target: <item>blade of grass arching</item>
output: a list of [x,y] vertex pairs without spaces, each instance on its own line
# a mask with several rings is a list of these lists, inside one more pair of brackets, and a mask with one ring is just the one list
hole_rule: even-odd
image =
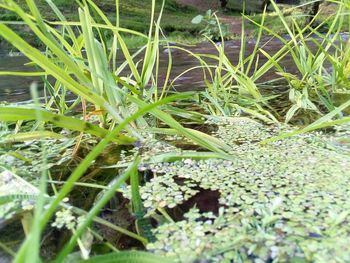
[[[71,41],[72,41],[74,49],[77,51],[80,51],[79,44],[74,32],[71,26],[64,26],[64,30],[67,30],[69,36]],[[60,20],[61,21],[63,22],[67,22],[67,20],[60,10],[57,7],[52,1],[53,0],[45,0],[48,4],[52,10]]]
[[[187,98],[183,93],[178,95],[170,96],[152,104],[147,104],[139,109],[136,113],[127,118],[121,123],[94,147],[82,161],[79,165],[73,172],[59,192],[49,206],[45,211],[42,216],[40,220],[40,226],[42,230],[45,227],[62,201],[72,190],[75,182],[77,182],[108,144],[110,142],[132,121],[137,119],[146,113],[157,107],[170,102],[176,100]],[[24,259],[25,253],[28,246],[28,240],[22,244],[22,245],[17,255],[18,261],[22,263]]]
[[[111,53],[112,62],[112,66],[113,72],[115,72],[117,68],[117,64],[116,66],[117,60],[117,56],[118,44],[118,40],[115,34],[113,37],[113,41]],[[116,26],[117,30],[119,29],[120,25],[120,17],[119,4],[119,0],[115,0],[116,12]]]
[[94,89],[95,92],[101,96],[103,96],[103,80],[99,79],[98,75],[100,75],[99,68],[97,60],[95,42],[94,34],[92,30],[91,23],[91,19],[87,5],[83,9],[79,9],[79,16],[81,24],[82,31],[87,57],[89,68],[90,73],[91,71],[91,77]]
[[[139,241],[142,243],[147,242],[147,240],[141,236],[124,228],[121,227],[106,220],[97,216],[93,217],[93,222],[103,225],[115,231],[123,234]],[[73,207],[64,203],[59,204],[65,208],[70,208],[78,215],[86,216],[89,213],[77,207]],[[111,188],[109,187],[105,187],[102,189],[108,190]],[[116,189],[115,192],[118,192],[118,189]]]
[[287,138],[293,136],[304,133],[309,132],[320,129],[331,127],[335,125],[338,125],[350,122],[350,117],[346,117],[341,119],[340,119],[323,123],[316,125],[310,125],[305,128],[288,133],[285,133],[278,136],[261,141],[260,144],[266,144],[270,143]]
[[[308,27],[306,27],[289,41],[288,41],[282,36],[265,26],[258,23],[252,19],[246,16],[244,17],[250,21],[250,22],[259,27],[261,27],[267,32],[281,41],[284,45],[281,49],[276,52],[272,57],[277,62],[287,55],[290,54],[295,58],[297,58],[293,45],[297,39],[305,37],[303,34],[306,32],[307,28]],[[259,68],[251,77],[251,78],[254,82],[264,75],[267,71],[273,67],[273,63],[272,65],[269,60],[261,66]]]
[[[5,25],[0,23],[0,35],[6,39],[10,43],[19,50],[27,57],[34,62],[43,69],[49,74],[53,76],[63,84],[67,86],[72,92],[85,98],[89,101],[95,104],[102,106],[106,105],[106,101],[101,97],[90,90],[84,86],[75,81],[67,72],[56,65],[49,59],[38,50],[29,45],[29,44],[15,33],[8,27]],[[84,74],[84,79],[86,78]],[[65,63],[64,61],[61,62]]]
[[[262,24],[263,26],[265,22],[266,12],[266,5],[263,11],[261,22],[259,28],[258,34],[256,38],[256,42],[253,50],[251,55],[248,57],[249,59],[248,65],[247,66],[245,72],[246,75],[249,75],[251,67],[253,63],[256,58],[263,31],[263,29]],[[242,22],[244,25],[245,21],[245,16],[242,16]]]
[[[168,88],[168,84],[170,77],[172,69],[172,55],[169,43],[167,40],[164,41],[166,41],[166,45],[165,45],[167,49],[168,53],[168,60],[167,71],[165,76],[164,83],[163,85],[161,94],[159,98],[156,99],[162,99],[165,95],[167,91],[170,87],[170,85]],[[165,35],[161,29],[160,28],[163,38],[166,39],[166,38]]]
[[[143,38],[148,39],[148,36],[140,32],[130,29],[121,27],[117,29],[114,25],[110,24],[104,24],[93,22],[92,25],[94,28],[101,29],[107,29],[115,33],[125,33],[133,35],[142,37]],[[80,27],[82,23],[78,22],[74,22],[54,21],[47,21],[47,25],[48,24],[55,26],[71,26]],[[82,9],[84,8],[83,6]],[[78,41],[79,43],[79,38]]]
[[118,177],[117,179],[103,195],[99,201],[95,204],[85,216],[84,221],[79,224],[72,237],[58,254],[54,262],[59,263],[63,262],[67,256],[74,248],[79,238],[83,233],[88,228],[92,221],[94,217],[98,215],[101,211],[101,210],[107,203],[115,194],[117,189],[121,187],[137,168],[140,161],[137,157],[134,161],[123,174]]
[[11,256],[13,259],[16,255],[16,253],[9,247],[5,244],[1,242],[0,243],[0,247],[2,250],[3,251],[7,254]]
[[209,152],[201,152],[189,151],[187,152],[171,152],[154,156],[153,156],[145,163],[152,163],[157,164],[155,163],[169,162],[173,162],[181,160],[190,159],[197,160],[216,159],[233,160],[234,158],[235,157],[229,155],[217,153]]
[[0,71],[0,76],[13,76],[30,77],[42,76],[46,76],[49,74],[46,72],[26,72],[6,71]]
[[65,137],[60,134],[48,131],[34,131],[32,132],[25,132],[21,133],[13,134],[6,136],[5,137],[0,139],[0,145],[3,144],[13,143],[18,142],[31,141],[31,140],[47,138],[57,139],[62,139]]
[[[208,140],[204,139],[197,134],[185,128],[178,122],[168,114],[158,109],[152,109],[148,112],[164,122],[166,124],[172,128],[176,130],[182,135],[192,140],[192,141],[205,148],[215,152],[224,153],[220,146],[214,143],[208,142]],[[143,101],[137,98],[132,96],[128,96],[129,100],[136,104],[137,105],[141,108],[145,107],[148,104]],[[228,146],[225,148],[227,149],[230,147]]]
[[81,261],[76,262],[78,263],[175,263],[175,261],[168,257],[164,257],[158,256],[149,252],[139,251],[124,251],[122,252],[118,252],[97,256],[95,256],[87,260]]
[[[179,74],[174,78],[173,79],[169,85],[170,86],[174,86],[174,83],[180,78],[184,75],[192,71],[192,70],[201,69],[204,71],[205,70],[209,70],[207,71],[211,73],[209,74],[212,75],[212,72],[208,69],[215,69],[216,67],[215,65],[211,66],[207,65],[203,65],[199,66],[194,66],[190,68],[185,70]],[[205,77],[204,78],[205,80]]]
[[58,47],[60,46],[58,42],[56,42],[54,38],[52,36],[47,29],[46,25],[44,22],[39,10],[36,5],[34,1],[35,0],[26,0],[27,5],[32,14],[34,18],[36,23],[41,30],[41,31],[50,42],[54,44]]
[[348,101],[337,107],[336,108],[336,109],[332,111],[320,118],[316,121],[308,126],[311,127],[315,126],[320,125],[323,123],[325,123],[331,121],[336,115],[340,115],[342,111],[349,107],[350,107],[350,100],[348,100]]
[[295,48],[298,49],[298,42],[295,37],[295,35],[292,31],[285,19],[283,14],[280,9],[274,1],[270,1],[270,2],[273,7],[279,18],[279,21],[282,22],[283,25],[294,44]]
[[[128,60],[125,60],[117,69],[114,73],[115,76],[119,76],[123,71],[124,70],[128,67],[129,63]],[[131,55],[131,59],[132,61],[139,55],[143,52],[146,47],[146,46],[139,48],[138,50]],[[135,82],[134,86],[137,87],[137,82]]]
[[[239,56],[239,62],[238,62],[240,70],[243,72],[244,72],[244,60],[246,48],[246,42],[245,29],[245,25],[244,16],[242,16],[241,19],[242,19],[241,30],[241,42]],[[243,3],[243,15],[245,12],[245,0]]]
[[[51,112],[43,110],[27,108],[12,107],[0,106],[0,120],[3,121],[12,121],[10,122],[21,120],[36,120],[36,112],[40,112],[42,121],[51,123],[58,127],[64,128],[70,130],[88,133],[94,135],[98,137],[103,138],[108,134],[108,131],[100,127],[84,121],[75,118],[51,113]],[[130,144],[136,140],[125,135],[121,135],[113,138],[113,142],[120,144]]]
[[125,43],[125,42],[118,32],[116,32],[116,35],[123,54],[134,77],[137,83],[140,84],[141,82],[141,77],[139,73],[136,65],[133,60],[133,57],[131,56],[129,51]]
[[[163,110],[173,116],[178,116],[187,120],[194,121],[192,122],[203,124],[204,122],[203,118],[203,114],[202,114],[197,111],[193,110],[183,109],[169,105],[167,105]],[[194,95],[195,97],[195,94]]]
[[[177,80],[181,74],[181,76],[187,72],[188,72],[196,68],[201,68],[203,69],[203,73],[204,79],[208,79],[206,77],[206,70],[209,75],[211,80],[213,80],[214,79],[212,71],[210,68],[216,68],[216,66],[211,66],[206,63],[205,60],[202,59],[200,54],[194,53],[191,51],[187,49],[181,47],[175,46],[171,46],[168,48],[180,50],[185,52],[197,59],[200,62],[201,66],[195,66],[191,68],[184,71],[174,78],[170,85],[174,85],[173,84],[176,78]],[[217,56],[213,56],[212,58],[217,59]]]
[[[25,254],[25,263],[34,263],[41,262],[40,255],[40,240],[43,229],[40,228],[40,222],[39,220],[44,210],[45,201],[47,194],[47,183],[48,173],[46,153],[46,147],[42,142],[41,147],[41,158],[42,162],[41,173],[39,180],[39,186],[38,188],[39,192],[35,200],[34,214],[33,218],[28,235],[26,236],[26,240],[30,245],[26,247]],[[32,83],[31,87],[31,94],[33,98],[36,109],[40,104],[38,98],[37,85]],[[36,110],[35,113],[38,123],[42,122],[42,114],[40,110]],[[43,131],[43,126],[39,125],[39,130]],[[22,261],[17,261],[17,255],[14,260],[15,263]]]
[[[42,42],[58,57],[63,64],[81,80],[85,82],[89,82],[88,78],[86,77],[81,69],[75,63],[65,52],[60,46],[59,42],[55,40],[55,39],[51,37],[47,37],[47,32],[43,33],[37,25],[32,21],[31,17],[12,0],[8,0],[14,8],[14,11],[23,19],[25,23]],[[11,39],[7,39],[4,35],[2,36],[11,43]],[[0,33],[1,34],[3,29],[1,28]],[[32,0],[27,0],[30,1]],[[46,31],[46,26],[45,29]]]
[[[145,216],[146,212],[142,202],[141,196],[139,190],[140,179],[139,174],[137,167],[134,167],[131,172],[130,174],[131,194],[131,201],[133,212],[135,216],[135,223],[136,229],[138,234],[143,237],[147,240],[144,244],[145,245],[149,242],[155,242],[155,238],[151,230],[153,229],[149,218],[145,218]],[[140,161],[140,157],[138,156],[137,155],[136,160],[138,160],[138,164]]]
[[[149,63],[152,61],[150,61],[153,51],[152,42],[153,28],[155,12],[155,0],[152,0],[151,11],[151,15],[149,31],[148,36],[148,41],[147,41],[145,53],[144,60],[141,73],[141,80],[143,80],[145,79],[145,75],[148,70],[150,67]],[[142,87],[145,86],[144,83],[141,82]],[[155,36],[157,33],[158,32],[155,32]],[[164,2],[163,0],[163,4],[164,6]],[[153,67],[152,65],[152,69],[153,71]]]

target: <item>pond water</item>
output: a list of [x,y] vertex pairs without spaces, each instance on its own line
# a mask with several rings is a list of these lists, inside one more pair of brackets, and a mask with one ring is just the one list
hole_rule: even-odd
[[[0,101],[15,102],[25,101],[30,99],[29,87],[33,81],[37,81],[42,92],[43,88],[43,81],[41,78],[9,76],[0,76]],[[0,53],[0,71],[32,71],[36,69],[31,66],[25,65],[28,61],[24,56],[19,53]],[[174,89],[178,91],[189,90],[200,90],[204,87],[202,70],[198,69],[185,74],[174,83]],[[198,66],[199,62],[187,53],[176,49],[171,50],[173,61],[171,79],[173,79],[184,71],[194,66]],[[238,62],[240,49],[240,40],[225,41],[225,52],[227,56],[234,65]],[[283,45],[279,40],[266,37],[259,44],[268,54],[272,55],[278,51]],[[193,46],[184,47],[194,53],[211,54],[216,54],[215,47],[209,43],[204,43]],[[164,82],[165,74],[167,70],[168,60],[168,51],[165,47],[161,47],[160,72],[159,86]],[[295,73],[295,67],[291,58],[287,56],[281,62],[282,67],[286,68],[291,73]],[[248,39],[246,45],[246,55],[250,54],[255,46],[255,39]],[[262,77],[259,81],[264,82],[278,77],[273,71]],[[259,64],[265,63],[266,59],[262,54],[259,59]],[[123,61],[123,57],[119,56],[118,61]]]
[[[33,81],[37,81],[42,90],[43,82],[41,78],[9,76],[0,76],[0,101],[16,102],[28,100],[30,99],[29,89],[30,85]],[[31,71],[36,70],[31,66],[25,65],[28,61],[28,59],[18,53],[0,53],[0,71]],[[171,52],[173,58],[172,73],[171,78],[174,78],[186,70],[194,66],[198,66],[199,62],[194,58],[182,51],[173,49]],[[203,88],[203,75],[201,70],[194,70],[179,78],[174,84],[175,88],[178,90],[197,90]],[[232,63],[237,63],[240,49],[240,41],[227,41],[225,44],[226,54]],[[163,82],[168,63],[168,50],[164,47],[162,50],[160,61],[160,82]],[[215,53],[215,47],[208,43],[205,43],[186,48],[196,53]],[[271,54],[281,48],[281,43],[277,40],[272,40],[264,49]],[[247,55],[254,47],[255,41],[250,39],[247,43]],[[122,56],[118,59],[122,62]]]

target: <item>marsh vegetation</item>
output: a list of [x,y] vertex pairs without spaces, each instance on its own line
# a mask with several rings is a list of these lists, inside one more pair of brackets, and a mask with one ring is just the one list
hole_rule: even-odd
[[[7,89],[0,101],[0,261],[9,262],[332,262],[350,262],[349,194],[350,190],[350,77],[350,41],[348,37],[350,4],[348,0],[323,2],[318,12],[310,17],[305,11],[310,3],[288,6],[272,3],[259,14],[226,14],[180,6],[176,1],[136,1],[132,5],[120,0],[99,2],[91,0],[77,1],[72,5],[66,1],[0,0],[0,39],[22,66],[12,70],[7,56],[1,62],[0,80]],[[31,98],[15,97],[16,85],[27,86]],[[177,22],[178,17],[187,18],[188,24]]]

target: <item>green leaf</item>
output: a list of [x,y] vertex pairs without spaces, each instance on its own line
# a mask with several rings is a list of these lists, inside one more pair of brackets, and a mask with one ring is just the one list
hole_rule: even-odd
[[191,23],[196,24],[197,24],[201,23],[204,17],[202,15],[198,15],[192,19]]
[[129,251],[125,252],[119,252],[98,256],[93,257],[87,260],[78,261],[78,263],[171,263],[176,262],[171,259],[158,256],[155,255],[150,253],[138,251]]
[[13,134],[7,136],[1,140],[0,139],[0,144],[3,143],[10,143],[28,141],[37,139],[48,138],[57,139],[61,139],[65,137],[60,134],[54,133],[55,132],[45,131],[34,131],[32,132],[28,132]]
[[[104,129],[90,123],[72,117],[68,117],[63,115],[56,114],[40,109],[25,108],[13,107],[8,107],[4,106],[0,108],[0,121],[7,121],[30,120],[37,120],[37,113],[39,110],[43,121],[51,123],[58,127],[64,128],[70,130],[83,132],[91,134],[101,138],[103,138],[107,135],[108,131]],[[123,135],[118,135],[112,141],[121,144],[129,144],[133,143],[136,139]]]
[[224,154],[219,153],[207,152],[200,152],[191,151],[187,152],[180,152],[182,153],[176,152],[171,152],[154,156],[150,158],[149,163],[150,163],[172,162],[185,159],[202,160],[215,158],[216,159],[224,159],[229,160],[233,158],[232,156]]

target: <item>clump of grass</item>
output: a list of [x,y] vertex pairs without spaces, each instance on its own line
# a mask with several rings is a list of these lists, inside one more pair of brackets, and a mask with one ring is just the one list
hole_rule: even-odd
[[[39,72],[1,72],[10,75],[53,77],[54,81],[45,83],[48,96],[42,104],[33,89],[34,103],[23,107],[11,105],[0,106],[0,120],[5,123],[0,143],[12,149],[17,144],[18,150],[6,155],[24,162],[36,174],[38,195],[21,194],[0,195],[0,204],[22,204],[25,200],[34,206],[33,220],[25,220],[26,236],[13,262],[41,262],[41,243],[44,231],[52,226],[70,230],[69,240],[49,259],[58,262],[88,259],[92,262],[122,261],[128,258],[137,262],[161,262],[172,261],[171,257],[166,259],[144,252],[118,252],[115,244],[107,243],[109,255],[93,257],[93,238],[100,241],[104,239],[94,228],[93,223],[100,224],[137,241],[138,247],[145,247],[162,255],[208,260],[248,260],[251,254],[263,260],[293,260],[301,257],[312,261],[324,255],[324,248],[347,260],[348,254],[339,253],[327,242],[341,235],[343,243],[349,241],[341,226],[347,215],[342,206],[335,206],[341,217],[332,216],[325,229],[323,220],[334,199],[329,197],[329,191],[337,195],[338,201],[343,201],[348,189],[341,186],[347,185],[348,158],[337,145],[344,143],[340,135],[329,143],[315,134],[300,134],[305,132],[348,122],[346,110],[350,104],[350,99],[337,103],[335,94],[347,91],[348,84],[349,45],[342,42],[341,33],[348,4],[342,2],[326,35],[321,35],[311,22],[302,29],[292,16],[290,25],[276,4],[272,4],[290,39],[286,39],[265,25],[266,11],[258,22],[244,16],[258,27],[258,35],[252,53],[246,55],[245,37],[241,41],[238,64],[232,64],[226,54],[223,33],[218,26],[222,42],[218,43],[208,40],[215,48],[216,54],[194,53],[182,47],[172,47],[164,40],[167,49],[176,48],[186,52],[198,61],[199,65],[189,69],[170,81],[173,59],[169,51],[164,84],[160,84],[160,68],[161,20],[163,12],[170,6],[151,0],[149,31],[141,33],[124,27],[118,7],[114,19],[109,19],[100,7],[91,0],[78,2],[79,14],[76,22],[71,22],[52,1],[47,0],[48,8],[55,14],[57,21],[46,21],[33,0],[27,0],[25,9],[12,0],[5,0],[0,7],[14,13],[26,24],[45,48],[45,53],[30,45],[10,27],[0,22],[0,35],[30,59],[30,63],[38,68]],[[279,117],[269,103],[270,97],[262,94],[260,78],[274,69],[286,80],[292,104],[285,118],[286,122],[296,118],[298,111],[313,111],[322,117],[304,129],[295,132],[277,121]],[[52,157],[61,147],[48,149],[52,141],[66,139],[72,143],[61,148],[70,150],[63,157],[79,155],[79,146],[89,145],[78,162],[59,184],[48,166]],[[94,171],[88,171],[92,165],[100,165],[98,157],[112,143],[122,147],[132,144],[133,150],[120,153],[121,161],[98,169],[115,169],[114,181],[104,178],[106,185],[81,180],[85,177],[96,180]],[[181,212],[187,219],[176,222],[176,209],[205,190],[220,194],[216,204],[223,206],[212,213]],[[206,87],[205,91],[195,94],[191,92],[169,96],[168,91],[174,81],[186,73],[198,68],[202,69]],[[125,208],[132,219],[127,227],[109,222],[102,217],[104,208],[116,195],[121,192],[131,200]],[[67,202],[67,197],[73,196],[77,186],[103,190],[87,208],[83,209]],[[273,55],[268,54],[260,44],[264,31],[280,40],[285,45]],[[30,151],[38,151],[37,162],[20,153],[27,142],[37,141],[40,136],[52,139],[30,145]],[[279,64],[286,55],[291,56],[299,74],[293,76]],[[196,100],[207,116],[176,107],[183,101],[186,106]],[[186,147],[199,150],[188,151],[158,141],[169,135],[174,145],[179,138]],[[304,243],[322,235],[326,236],[316,250]],[[188,127],[199,124],[215,131],[210,135]],[[299,209],[305,208],[322,215],[317,222]],[[247,118],[231,118],[244,113],[268,123],[269,127]],[[68,93],[73,93],[76,99],[72,104],[67,101]],[[315,42],[316,51],[309,49],[309,42]],[[259,64],[259,56],[265,56],[268,61]],[[227,236],[232,237],[233,243],[224,242]],[[332,73],[326,67],[326,61],[332,65]],[[4,163],[5,173],[10,172],[9,165]],[[80,107],[83,113],[79,115],[73,112]],[[129,47],[137,45],[143,45],[135,51]],[[242,23],[242,35],[245,35],[245,23]],[[298,134],[289,140],[277,141]],[[79,249],[80,254],[73,254],[74,249]],[[302,200],[297,198],[300,191],[303,196]],[[168,243],[161,243],[163,237]]]

